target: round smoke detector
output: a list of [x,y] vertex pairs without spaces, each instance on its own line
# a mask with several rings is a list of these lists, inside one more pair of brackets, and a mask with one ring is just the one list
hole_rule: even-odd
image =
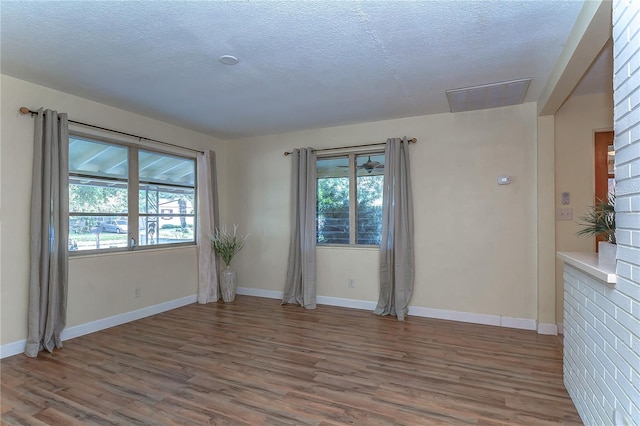
[[219,60],[222,64],[229,65],[234,65],[238,63],[239,61],[240,60],[236,57],[231,55],[222,55],[219,59]]

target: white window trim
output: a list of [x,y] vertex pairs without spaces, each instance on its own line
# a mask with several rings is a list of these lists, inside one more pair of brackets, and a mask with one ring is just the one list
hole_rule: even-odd
[[[357,171],[356,156],[375,155],[385,154],[385,146],[377,148],[373,147],[363,148],[339,148],[328,150],[324,150],[316,155],[316,159],[326,159],[348,157],[349,163],[349,244],[329,243],[319,243],[316,238],[316,247],[337,248],[378,248],[380,245],[372,244],[357,244],[357,222],[356,211],[357,189]],[[317,189],[316,191],[316,205],[317,203]],[[317,211],[316,213],[316,223],[317,221]]]

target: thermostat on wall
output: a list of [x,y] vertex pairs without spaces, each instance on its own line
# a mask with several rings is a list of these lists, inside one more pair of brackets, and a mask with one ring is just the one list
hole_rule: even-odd
[[511,183],[511,177],[509,176],[499,176],[498,179],[498,184],[501,185],[507,185]]

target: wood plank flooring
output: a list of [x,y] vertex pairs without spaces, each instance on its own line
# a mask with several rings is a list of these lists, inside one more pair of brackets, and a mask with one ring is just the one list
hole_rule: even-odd
[[404,322],[358,310],[325,306],[313,311],[290,305],[281,306],[277,300],[238,296],[234,304],[191,305],[65,342],[63,349],[31,359],[21,355],[1,360],[1,424],[52,425],[98,424],[155,425],[245,424],[250,425],[412,425],[441,424],[516,425],[582,424],[562,382],[562,359],[556,338],[525,331],[413,317]]

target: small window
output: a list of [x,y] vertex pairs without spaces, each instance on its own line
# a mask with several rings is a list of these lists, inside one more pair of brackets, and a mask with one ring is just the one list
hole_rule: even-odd
[[[195,160],[108,142],[71,136],[69,146],[69,215],[70,235],[69,248],[74,251],[129,248],[132,237],[139,246],[184,243],[195,243]],[[137,198],[131,198],[130,185],[139,187]]]
[[384,153],[377,152],[357,155],[353,154],[334,157],[321,158],[317,159],[317,244],[340,244],[379,245],[381,240],[382,208],[382,193],[384,174]]

